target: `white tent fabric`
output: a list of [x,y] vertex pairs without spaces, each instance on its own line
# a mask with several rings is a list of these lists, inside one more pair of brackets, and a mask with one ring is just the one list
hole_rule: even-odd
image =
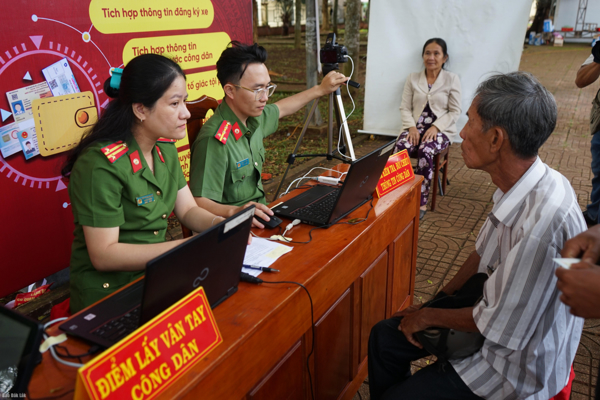
[[461,78],[462,92],[462,112],[457,125],[459,132],[467,121],[466,114],[478,83],[494,72],[509,72],[518,70],[531,6],[531,0],[428,0],[421,1],[407,0],[376,0],[371,2],[367,59],[364,123],[362,133],[396,136],[400,133],[401,121],[399,108],[405,81],[409,74],[424,69],[421,56],[424,42],[432,37],[441,37],[447,42],[449,58],[446,69],[457,74]]

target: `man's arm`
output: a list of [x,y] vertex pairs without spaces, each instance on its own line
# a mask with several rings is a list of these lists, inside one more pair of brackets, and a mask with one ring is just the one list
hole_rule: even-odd
[[447,309],[425,308],[405,316],[402,320],[398,328],[413,345],[422,348],[422,346],[414,336],[414,333],[421,331],[430,327],[447,328],[465,332],[480,332],[473,318],[473,307],[468,307],[459,309]]
[[576,78],[575,83],[577,87],[582,88],[586,87],[596,81],[600,75],[600,64],[595,62],[583,66],[578,70]]
[[344,75],[336,71],[332,71],[326,75],[320,84],[295,95],[285,98],[275,103],[279,109],[279,118],[283,118],[296,112],[311,101],[325,95],[333,92],[339,88],[342,84],[348,80]]
[[[410,342],[421,349],[423,347],[413,335],[415,333],[433,326],[443,328],[448,328],[468,332],[476,332],[478,330],[473,317],[473,307],[458,309],[441,309],[429,308],[419,309],[413,307],[408,310],[395,314],[394,316],[405,316],[397,328],[402,331]],[[474,250],[461,267],[454,277],[441,291],[449,295],[454,294],[457,290],[461,288],[468,279],[477,273],[480,259],[480,256]]]
[[443,287],[441,291],[449,295],[453,294],[465,284],[467,280],[477,273],[481,257],[474,250],[463,264],[457,273],[446,286]]

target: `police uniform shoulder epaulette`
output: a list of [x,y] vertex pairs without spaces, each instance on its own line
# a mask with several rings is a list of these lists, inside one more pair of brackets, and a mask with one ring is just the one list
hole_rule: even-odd
[[111,144],[101,148],[102,153],[106,156],[111,163],[113,163],[128,152],[128,148],[127,144],[122,141],[118,141]]
[[232,128],[232,124],[226,120],[223,120],[217,132],[214,137],[220,142],[225,145],[226,143]]

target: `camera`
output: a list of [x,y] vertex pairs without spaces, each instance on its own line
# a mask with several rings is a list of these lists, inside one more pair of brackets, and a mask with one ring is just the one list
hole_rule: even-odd
[[[320,51],[320,60],[321,64],[325,65],[332,64],[343,63],[347,62],[346,57],[348,54],[347,47],[337,44],[336,39],[335,33],[329,33],[326,40],[325,44]],[[340,69],[338,65],[332,66],[331,70],[336,69]]]
[[[334,70],[339,70],[339,63],[343,63],[347,62],[348,51],[346,47],[338,44],[337,45],[335,33],[329,33],[324,46],[320,51],[320,61],[322,65],[322,71],[324,76]],[[360,87],[359,83],[349,80],[347,84],[356,88]]]

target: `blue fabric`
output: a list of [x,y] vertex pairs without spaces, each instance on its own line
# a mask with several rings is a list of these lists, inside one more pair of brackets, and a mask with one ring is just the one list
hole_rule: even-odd
[[592,158],[591,167],[593,175],[592,182],[592,190],[590,196],[591,203],[587,205],[587,214],[589,218],[595,221],[598,221],[600,204],[600,132],[593,135],[591,142],[591,150]]

